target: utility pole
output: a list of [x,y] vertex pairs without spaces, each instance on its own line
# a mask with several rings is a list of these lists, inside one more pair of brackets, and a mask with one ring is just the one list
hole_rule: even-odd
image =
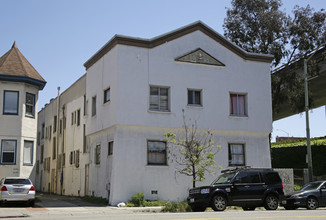
[[309,117],[309,105],[308,86],[308,76],[307,65],[309,61],[313,56],[319,49],[320,48],[326,45],[326,44],[322,44],[307,58],[304,59],[304,77],[305,99],[305,106],[306,124],[307,148],[308,164],[309,178],[309,182],[312,182],[313,180],[313,172],[312,157],[312,153],[310,140],[310,136]]

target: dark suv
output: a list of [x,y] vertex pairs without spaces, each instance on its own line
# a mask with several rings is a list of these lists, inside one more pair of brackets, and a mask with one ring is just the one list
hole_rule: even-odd
[[188,203],[193,211],[203,211],[208,207],[212,207],[213,210],[218,211],[223,211],[228,206],[239,206],[243,208],[243,210],[253,210],[259,206],[263,206],[268,210],[274,210],[278,208],[279,201],[283,200],[284,195],[282,182],[278,172],[271,169],[247,168],[236,168],[234,169],[224,170],[221,175],[208,186],[197,187],[189,190],[189,196],[187,199]]

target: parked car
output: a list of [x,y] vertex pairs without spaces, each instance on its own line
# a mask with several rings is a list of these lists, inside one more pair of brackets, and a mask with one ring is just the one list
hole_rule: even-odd
[[32,183],[30,179],[26,178],[18,177],[7,177],[0,180],[0,203],[13,202],[27,202],[29,205],[34,206],[35,200],[35,188]]
[[284,195],[282,182],[278,172],[271,169],[246,168],[239,168],[226,170],[222,171],[222,174],[208,186],[197,187],[189,190],[189,195],[187,201],[193,211],[203,211],[208,207],[212,207],[213,210],[218,211],[223,211],[228,206],[241,206],[245,211],[250,210],[255,210],[256,207],[263,206],[268,210],[274,210],[278,208],[279,201],[283,200]]
[[296,191],[285,196],[285,200],[283,200],[281,205],[285,207],[284,208],[288,210],[295,209],[300,207],[304,207],[310,210],[313,210],[319,207],[325,207],[326,205],[326,181],[315,181],[317,182],[312,182],[306,185],[301,189],[298,191]]

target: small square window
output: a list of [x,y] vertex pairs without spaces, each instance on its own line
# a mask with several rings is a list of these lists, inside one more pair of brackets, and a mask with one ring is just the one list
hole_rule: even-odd
[[110,100],[110,88],[109,88],[105,90],[104,93],[104,103],[111,101]]
[[196,90],[188,89],[188,105],[197,106],[202,106],[202,103],[201,90]]

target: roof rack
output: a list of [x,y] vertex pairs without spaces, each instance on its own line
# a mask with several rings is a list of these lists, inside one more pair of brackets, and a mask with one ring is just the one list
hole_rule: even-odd
[[239,166],[241,167],[237,167],[226,169],[221,171],[221,173],[233,172],[239,170],[249,169],[252,167],[250,166]]

